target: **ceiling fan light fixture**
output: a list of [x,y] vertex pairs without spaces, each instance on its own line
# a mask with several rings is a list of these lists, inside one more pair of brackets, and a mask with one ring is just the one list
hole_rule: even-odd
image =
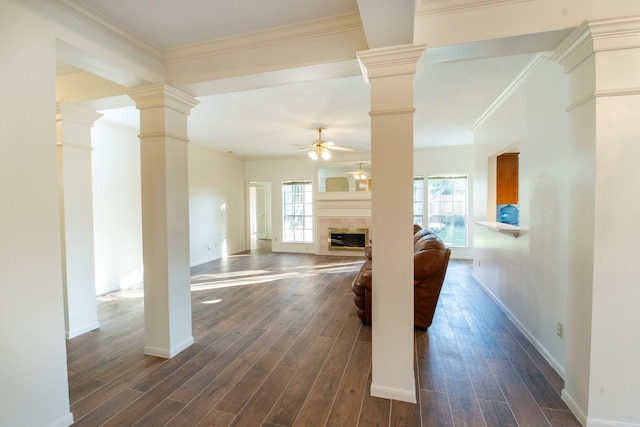
[[352,148],[339,146],[332,142],[328,141],[322,139],[322,128],[318,128],[318,139],[313,141],[310,147],[303,149],[304,151],[308,150],[308,156],[313,160],[317,160],[321,159],[326,161],[332,158],[332,152],[328,148],[345,151],[355,151]]
[[366,180],[367,178],[366,174],[363,172],[355,174],[355,179],[358,180]]

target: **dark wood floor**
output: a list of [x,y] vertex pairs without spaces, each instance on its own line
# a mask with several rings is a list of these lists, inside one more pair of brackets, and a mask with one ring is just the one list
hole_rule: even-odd
[[416,379],[419,392],[417,405],[368,396],[371,378],[371,330],[357,319],[349,284],[363,261],[359,258],[266,253],[257,251],[212,262],[192,270],[192,300],[194,344],[169,361],[144,355],[143,302],[141,292],[129,291],[98,297],[100,328],[67,342],[71,410],[78,426],[364,426],[580,426],[559,397],[563,381],[473,280],[469,263],[451,260],[433,325],[426,331],[415,331]]

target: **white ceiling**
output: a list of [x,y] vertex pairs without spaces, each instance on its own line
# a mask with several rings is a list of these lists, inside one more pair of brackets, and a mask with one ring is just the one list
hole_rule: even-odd
[[77,3],[83,3],[91,6],[118,23],[131,33],[157,48],[164,50],[266,29],[357,11],[357,0],[329,0],[315,1],[293,0],[126,0],[78,0]]
[[[223,152],[232,152],[245,158],[301,156],[305,153],[294,154],[299,144],[310,144],[317,136],[317,127],[326,128],[322,137],[361,152],[368,152],[370,139],[369,102],[369,87],[360,75],[329,80],[313,81],[199,97],[200,104],[192,110],[189,120],[189,138],[193,143],[210,147]],[[142,40],[162,50],[208,41],[215,39],[357,11],[357,0],[325,0],[321,1],[283,0],[274,1],[256,0],[229,1],[225,0],[109,0],[74,0],[98,11]],[[533,53],[489,58],[475,54],[476,59],[469,59],[448,48],[428,49],[419,66],[415,79],[415,148],[472,144],[471,126],[516,77],[532,58]],[[137,111],[132,107],[103,111],[105,119],[137,127]]]

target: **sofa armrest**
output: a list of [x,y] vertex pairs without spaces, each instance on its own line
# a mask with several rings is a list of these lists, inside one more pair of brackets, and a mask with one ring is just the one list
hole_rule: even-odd
[[416,242],[414,246],[414,281],[420,282],[435,274],[437,274],[447,267],[448,261],[448,254],[450,251],[441,240],[435,235],[425,235]]
[[372,271],[370,270],[366,270],[368,271],[363,271],[360,276],[360,286],[364,289],[371,291],[372,289]]
[[369,260],[373,259],[372,258],[372,247],[371,245],[367,245],[366,247],[365,245],[364,251],[365,257]]

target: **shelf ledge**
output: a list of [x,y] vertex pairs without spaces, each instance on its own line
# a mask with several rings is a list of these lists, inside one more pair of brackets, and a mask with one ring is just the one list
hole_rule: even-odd
[[475,223],[477,224],[495,231],[512,236],[517,238],[520,234],[520,228],[516,226],[511,225],[498,222],[478,221]]

